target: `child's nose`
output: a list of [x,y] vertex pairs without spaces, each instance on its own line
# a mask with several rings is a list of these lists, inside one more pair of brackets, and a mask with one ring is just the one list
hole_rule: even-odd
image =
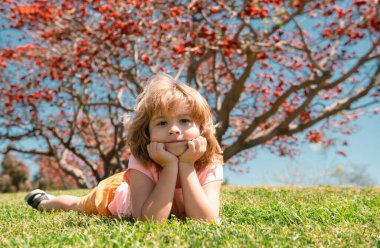
[[169,135],[176,134],[180,134],[180,131],[178,127],[176,126],[172,126],[169,131]]

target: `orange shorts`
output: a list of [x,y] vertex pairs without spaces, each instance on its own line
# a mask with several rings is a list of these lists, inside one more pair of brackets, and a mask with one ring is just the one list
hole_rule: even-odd
[[110,202],[114,199],[116,189],[124,182],[124,175],[125,171],[114,175],[101,181],[89,194],[81,198],[77,205],[79,210],[87,214],[93,214],[105,216],[112,216],[111,212],[107,209]]

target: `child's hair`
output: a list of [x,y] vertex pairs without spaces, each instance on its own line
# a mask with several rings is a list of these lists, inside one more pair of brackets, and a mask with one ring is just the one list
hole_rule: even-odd
[[181,102],[185,102],[192,118],[199,126],[201,135],[207,139],[207,149],[203,156],[195,162],[195,169],[199,170],[212,163],[223,164],[222,151],[215,136],[215,128],[213,124],[211,111],[205,99],[194,89],[184,84],[178,83],[170,76],[163,73],[159,73],[150,78],[144,90],[137,98],[138,102],[134,114],[127,124],[128,135],[127,139],[132,155],[145,165],[150,161],[160,170],[162,168],[150,159],[146,146],[150,143],[149,123],[154,114],[171,110],[176,108],[176,103]]

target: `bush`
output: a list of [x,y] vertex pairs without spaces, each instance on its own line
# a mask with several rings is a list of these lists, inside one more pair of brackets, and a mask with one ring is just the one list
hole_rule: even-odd
[[16,156],[12,154],[7,154],[4,158],[1,165],[3,169],[3,171],[0,176],[0,192],[9,192],[26,191],[32,188],[31,182],[29,180],[29,169],[25,164],[18,160]]

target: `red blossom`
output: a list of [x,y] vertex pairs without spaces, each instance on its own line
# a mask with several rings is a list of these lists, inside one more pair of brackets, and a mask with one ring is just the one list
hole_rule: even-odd
[[183,15],[183,11],[178,7],[170,9],[170,15],[173,17],[181,16]]
[[53,94],[47,93],[43,95],[43,98],[47,101],[52,101],[54,99],[52,95]]
[[17,6],[17,8],[20,14],[25,15],[35,14],[37,12],[37,8],[36,10],[35,6]]
[[41,95],[41,92],[38,91],[36,92],[35,93],[30,95],[32,97],[37,100],[40,99]]
[[104,13],[110,10],[110,6],[108,5],[104,5],[100,7],[99,6],[98,10],[100,13]]
[[363,5],[367,4],[367,0],[354,0],[354,4],[359,7]]
[[380,16],[378,15],[374,15],[370,20],[371,27],[375,29],[376,31],[380,32]]
[[166,23],[168,24],[162,23],[161,22],[160,27],[161,29],[165,31],[171,30],[173,28],[173,24],[171,23]]
[[263,51],[260,53],[259,53],[256,55],[257,59],[262,60],[263,60],[269,57],[269,53],[265,50]]
[[332,38],[332,35],[331,30],[326,28],[326,29],[323,30],[323,32],[322,36],[326,38]]
[[263,18],[267,17],[269,12],[268,10],[264,9],[260,11],[260,17]]
[[322,133],[316,130],[310,130],[306,136],[308,140],[312,143],[319,143],[323,141],[323,137]]
[[300,115],[300,121],[303,123],[310,121],[311,117],[311,112],[309,111]]
[[107,23],[106,21],[100,21],[99,24],[100,27],[104,27]]
[[141,58],[143,62],[143,63],[148,65],[151,64],[150,58],[148,54],[143,54],[141,57]]
[[259,8],[251,7],[246,7],[244,10],[246,15],[253,17],[252,16],[260,15],[261,11]]
[[346,157],[347,156],[346,152],[342,151],[343,150],[338,150],[337,152],[338,154],[343,156]]
[[342,35],[344,30],[344,28],[343,27],[339,27],[336,31],[337,36],[338,35]]
[[293,3],[293,7],[297,7],[296,8],[301,6],[302,5],[302,1],[294,1]]
[[183,46],[185,45],[181,43],[178,45],[173,46],[173,50],[175,54],[181,54],[185,52],[186,50],[185,46]]
[[219,12],[220,8],[221,7],[215,6],[211,7],[209,7],[210,12],[213,14],[215,14]]

